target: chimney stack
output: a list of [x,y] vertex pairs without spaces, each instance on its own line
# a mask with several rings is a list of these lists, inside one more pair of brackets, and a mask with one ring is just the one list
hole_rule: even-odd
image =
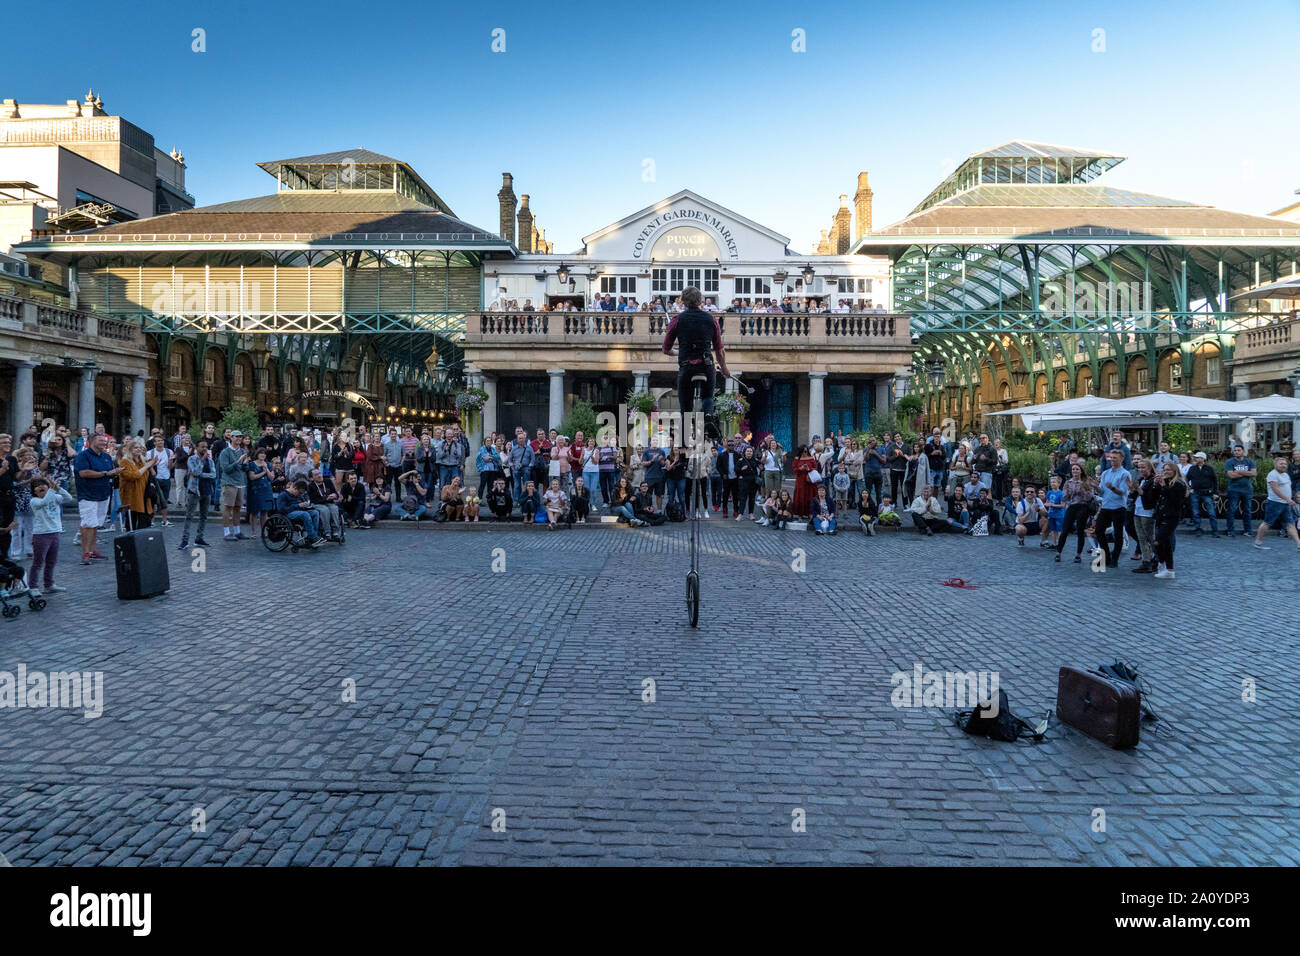
[[535,248],[532,244],[535,232],[533,224],[533,214],[529,206],[529,194],[523,194],[520,198],[520,205],[517,216],[518,231],[517,233],[518,239],[516,244],[521,252],[532,253]]
[[517,201],[512,185],[512,175],[507,172],[502,174],[503,180],[503,185],[498,194],[500,209],[500,236],[508,242],[513,242],[515,235],[515,220]]
[[858,188],[854,195],[854,201],[857,223],[857,239],[872,231],[872,199],[873,193],[868,184],[868,173],[864,171],[858,174]]
[[836,239],[835,246],[836,254],[843,255],[848,253],[851,245],[851,213],[848,206],[848,197],[845,193],[839,196],[840,207],[835,216],[835,231]]
[[820,231],[820,238],[815,251],[819,255],[826,255],[830,254],[831,248],[828,238],[828,231],[824,229]]

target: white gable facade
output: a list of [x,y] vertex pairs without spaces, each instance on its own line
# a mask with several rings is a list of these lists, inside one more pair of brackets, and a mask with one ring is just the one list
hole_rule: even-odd
[[[855,311],[885,310],[889,304],[887,260],[860,256],[792,255],[787,237],[686,189],[583,237],[583,249],[569,254],[524,254],[513,260],[489,262],[484,271],[484,305],[499,297],[501,288],[522,306],[526,300],[538,308],[558,295],[581,296],[589,307],[595,296],[607,294],[643,302],[660,296],[672,298],[692,284],[724,309],[736,298],[756,304],[774,299],[816,297],[835,307],[842,299]],[[811,287],[805,288],[804,270],[813,268]],[[569,280],[561,287],[558,272],[564,266]]]

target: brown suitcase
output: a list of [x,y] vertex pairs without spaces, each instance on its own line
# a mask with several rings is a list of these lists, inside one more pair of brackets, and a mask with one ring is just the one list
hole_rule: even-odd
[[1135,686],[1094,673],[1062,666],[1059,671],[1057,713],[1063,722],[1114,748],[1126,748],[1134,746],[1139,742],[1139,728],[1141,716],[1140,693]]

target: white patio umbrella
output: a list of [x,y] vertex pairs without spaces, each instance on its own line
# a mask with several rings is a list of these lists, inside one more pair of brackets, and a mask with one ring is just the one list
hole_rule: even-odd
[[1155,427],[1162,433],[1164,424],[1180,423],[1193,424],[1220,424],[1236,422],[1247,416],[1242,414],[1237,403],[1163,392],[1149,394],[1115,401],[1109,405],[1062,415],[1045,414],[1038,417],[1034,430],[1063,430],[1094,427]]
[[1244,299],[1300,299],[1300,275],[1296,275],[1231,296],[1229,302]]
[[1258,422],[1289,421],[1300,418],[1300,398],[1288,397],[1275,393],[1270,396],[1232,403],[1242,419],[1249,417]]

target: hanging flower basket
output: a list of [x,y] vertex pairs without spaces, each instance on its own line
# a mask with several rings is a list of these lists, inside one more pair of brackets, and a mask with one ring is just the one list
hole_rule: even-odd
[[656,399],[650,391],[632,391],[628,392],[626,399],[626,404],[630,412],[636,412],[648,416],[656,409]]
[[455,393],[454,405],[463,430],[471,435],[475,430],[473,426],[476,416],[480,414],[488,398],[487,392],[481,388],[469,387]]
[[714,411],[716,416],[725,427],[723,431],[728,437],[736,432],[736,423],[742,419],[749,411],[749,403],[745,398],[737,393],[725,393],[714,398]]

